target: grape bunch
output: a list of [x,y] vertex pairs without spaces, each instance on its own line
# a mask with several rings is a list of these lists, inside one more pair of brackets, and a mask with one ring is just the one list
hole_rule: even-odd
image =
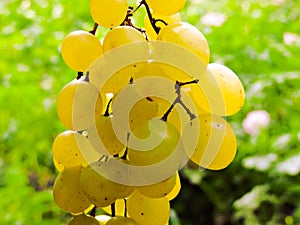
[[[57,101],[57,114],[66,130],[58,135],[53,142],[52,151],[54,164],[59,173],[53,187],[53,196],[58,207],[73,215],[68,225],[168,225],[170,210],[170,201],[178,195],[181,188],[179,170],[188,164],[211,170],[220,170],[228,166],[236,156],[237,144],[234,131],[224,117],[235,114],[242,108],[245,98],[243,86],[237,75],[225,65],[210,62],[210,52],[208,43],[202,32],[192,25],[182,21],[179,12],[185,5],[186,0],[141,0],[134,6],[128,5],[127,0],[90,0],[90,12],[95,24],[91,31],[77,30],[68,34],[62,42],[61,53],[64,61],[68,67],[76,72],[76,78],[65,85],[59,93]],[[140,15],[144,14],[144,27],[135,27],[133,18],[138,10],[143,10]],[[99,26],[110,28],[101,42],[95,35]]]

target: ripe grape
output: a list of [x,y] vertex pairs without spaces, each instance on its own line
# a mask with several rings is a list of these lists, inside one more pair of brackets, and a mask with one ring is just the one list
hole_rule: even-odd
[[84,194],[79,184],[79,178],[82,171],[82,166],[77,166],[73,167],[66,168],[58,175],[55,181],[53,188],[53,196],[56,203],[59,207],[65,211],[75,214],[81,213],[90,208],[92,204],[89,200]]
[[105,225],[137,225],[137,223],[132,219],[127,217],[119,216],[115,216],[117,217],[113,217],[109,220],[107,222]]
[[177,171],[176,176],[175,184],[174,186],[170,193],[165,197],[170,201],[174,199],[179,193],[181,189],[181,183],[179,174]]
[[72,32],[66,36],[62,43],[61,52],[63,58],[66,64],[73,70],[78,71],[85,72],[90,65],[99,57],[103,54],[102,47],[101,43],[95,36],[88,32],[80,30]]
[[107,161],[100,161],[92,163],[87,167],[83,169],[82,173],[80,177],[80,185],[88,199],[95,205],[99,207],[105,207],[110,205],[117,200],[124,190],[125,186],[120,183],[115,183],[118,181],[122,182],[126,178],[121,176],[125,173],[117,169],[113,164],[113,160],[115,159],[111,159]]
[[[161,15],[155,12],[153,12],[152,15],[153,18],[157,20],[162,20],[168,24],[176,22],[180,22],[181,20],[180,14],[178,13],[168,16]],[[151,23],[150,22],[149,17],[146,15],[144,19],[144,25],[147,35],[147,37],[151,40],[156,40],[157,36],[157,34],[154,29]],[[161,29],[166,26],[163,22],[159,21],[158,21],[154,24]]]
[[167,179],[163,181],[150,185],[144,186],[140,186],[136,187],[139,192],[143,195],[150,198],[160,198],[165,197],[171,192],[174,187],[176,183],[177,172],[174,175]]
[[137,224],[149,225],[158,224],[164,225],[168,222],[170,213],[170,206],[169,201],[165,198],[161,198],[155,199],[146,197],[137,191],[127,199],[127,208],[129,217],[135,220]]
[[97,160],[100,156],[92,147],[87,138],[77,132],[68,130],[59,134],[55,139],[53,143],[52,150],[53,159],[56,163],[54,164],[57,165],[57,169],[61,172],[64,167],[70,167],[82,165],[82,166],[86,166],[89,160],[93,160],[93,161]]
[[185,22],[176,22],[168,25],[163,28],[158,35],[157,40],[165,41],[177,44],[188,49],[198,56],[206,65],[209,63],[210,56],[210,52],[207,40],[206,39],[202,33],[195,27]]
[[[228,122],[221,117],[215,115],[209,114],[199,115],[198,121],[192,121],[191,126],[196,125],[197,127],[200,123],[200,128],[199,132],[191,134],[191,132],[184,132],[182,137],[184,146],[189,155],[191,155],[191,160],[200,166],[208,169],[215,170],[219,170],[224,168],[228,166],[233,160],[236,154],[236,138],[234,132]],[[195,140],[197,143],[195,148],[191,143],[191,139]],[[194,149],[191,149],[192,146]],[[190,136],[192,135],[196,137]]]
[[210,63],[207,68],[211,73],[216,81],[222,93],[224,99],[226,110],[226,114],[224,115],[228,116],[234,114],[239,111],[242,107],[244,103],[245,98],[245,94],[243,86],[239,78],[232,70],[225,66],[217,63]]
[[186,2],[186,0],[149,0],[145,1],[147,2],[150,8],[154,11],[163,15],[171,15],[176,13],[182,9]]
[[70,130],[76,130],[80,131],[85,129],[89,127],[94,121],[98,117],[99,117],[102,110],[103,104],[102,99],[97,89],[91,84],[83,80],[77,80],[75,79],[64,86],[60,92],[57,101],[57,110],[58,116],[63,125]]
[[112,119],[113,115],[101,115],[96,121],[94,126],[88,129],[88,138],[92,146],[99,152],[105,155],[109,155],[110,154],[111,156],[115,155],[119,153],[123,150],[124,146],[119,140],[117,136],[115,135],[115,131],[112,125]]
[[117,26],[121,24],[124,20],[126,16],[127,12],[127,4],[126,0],[90,0],[90,12],[93,19],[96,23],[104,27],[108,28],[112,28]]
[[84,225],[82,224],[87,225],[99,225],[99,223],[94,217],[87,215],[83,213],[84,214],[76,215],[72,218],[68,224],[69,225]]
[[105,53],[119,46],[126,44],[142,41],[146,41],[145,37],[141,32],[130,26],[118,26],[108,32],[105,37],[103,41],[103,52]]

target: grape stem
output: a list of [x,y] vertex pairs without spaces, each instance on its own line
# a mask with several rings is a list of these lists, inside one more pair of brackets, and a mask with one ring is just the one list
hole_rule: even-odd
[[117,216],[116,215],[115,202],[111,204],[111,216],[113,217]]
[[161,120],[166,121],[169,115],[175,106],[176,104],[180,104],[185,110],[188,115],[189,115],[190,119],[191,120],[192,120],[196,117],[184,103],[181,98],[181,87],[187,85],[191,84],[195,84],[199,82],[200,81],[196,79],[191,81],[185,82],[176,81],[175,86],[175,91],[177,95],[176,99],[174,101],[163,116],[162,116]]
[[103,116],[107,116],[106,117],[110,116],[110,114],[109,109],[112,102],[112,98],[111,98],[108,103],[106,107],[106,108],[105,112]]
[[89,215],[95,217],[96,215],[96,211],[97,207],[95,205],[89,213]]
[[147,0],[142,0],[139,5],[134,11],[134,12],[138,9],[139,9],[143,4],[146,10],[147,14],[147,15],[153,28],[157,35],[159,33],[161,28],[157,26],[156,25],[157,22],[161,22],[165,24],[166,25],[168,25],[165,21],[161,19],[156,19],[152,17],[154,16],[152,16],[150,8],[146,1]]
[[98,25],[99,24],[95,23],[92,30],[88,32],[90,33],[94,35],[95,35],[96,31],[98,27]]
[[124,200],[124,217],[127,217],[127,200],[126,199],[122,199]]

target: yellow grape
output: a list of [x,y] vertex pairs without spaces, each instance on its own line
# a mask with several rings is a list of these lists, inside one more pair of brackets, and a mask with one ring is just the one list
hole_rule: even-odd
[[151,9],[154,11],[163,15],[171,15],[176,13],[182,9],[186,2],[186,0],[146,0],[146,1]]
[[103,86],[100,91],[102,93],[112,93],[115,95],[123,89],[126,85],[130,83],[130,79],[135,76],[135,74],[139,71],[144,67],[145,63],[134,63],[122,68],[115,73],[110,76],[108,80],[107,79],[105,83]]
[[87,128],[99,117],[102,110],[103,104],[102,99],[98,91],[95,86],[83,80],[77,80],[75,79],[64,86],[60,92],[58,96],[57,103],[57,110],[58,116],[63,125],[70,130],[76,130],[80,131]]
[[158,106],[157,102],[152,99],[151,97],[147,97],[140,100],[134,105],[130,111],[129,117],[129,121],[131,129],[133,129],[144,121],[152,118],[156,116],[158,112]]
[[108,221],[107,221],[106,225],[137,225],[137,223],[132,219],[127,217],[119,216],[115,216],[117,217],[113,217]]
[[127,4],[126,0],[90,0],[90,12],[93,19],[96,23],[104,27],[108,28],[112,28],[117,26],[121,24],[125,19],[127,12]]
[[87,138],[77,132],[68,130],[59,134],[55,139],[53,143],[52,150],[53,160],[56,162],[55,165],[58,165],[57,168],[60,172],[65,167],[71,167],[80,165],[85,166],[88,164],[87,160],[97,160],[100,156],[92,147]]
[[146,197],[137,191],[127,199],[127,208],[129,217],[135,220],[137,224],[148,225],[159,224],[163,225],[167,223],[169,219],[170,211],[170,206],[169,202],[166,198],[162,198],[156,199]]
[[167,179],[158,183],[153,184],[145,186],[140,186],[136,187],[139,192],[143,195],[150,198],[160,198],[165,197],[171,192],[174,187],[176,183],[177,171],[174,175]]
[[[115,134],[115,131],[112,125],[112,119],[113,115],[102,115],[96,120],[95,127],[88,129],[88,138],[92,146],[99,152],[105,155],[108,155],[108,153],[112,156],[117,154],[121,152],[124,148],[124,144],[121,143],[118,138]],[[104,144],[102,145],[100,144],[100,140]]]
[[84,214],[76,215],[74,216],[68,224],[69,225],[84,225],[82,224],[87,225],[99,225],[99,222],[93,217],[89,215],[87,215],[83,213]]
[[[125,214],[125,203],[124,199],[117,199],[115,202],[115,215],[118,216],[124,216]],[[107,207],[102,207],[102,208],[107,214],[112,215],[111,206],[105,206]]]
[[176,176],[175,185],[171,191],[166,197],[169,201],[173,200],[179,193],[181,188],[181,183],[179,174],[177,171]]
[[149,62],[144,62],[142,63],[143,67],[141,66],[142,68],[134,74],[133,79],[134,77],[133,83],[135,83],[134,81],[140,78],[150,77],[153,76],[166,77],[166,76],[163,71],[160,67],[160,65],[161,63],[153,61],[147,61]]
[[101,225],[105,225],[107,221],[111,219],[111,217],[107,215],[98,215],[95,217],[96,219],[100,224]]
[[[153,18],[162,20],[168,24],[176,22],[180,22],[181,20],[180,14],[178,13],[168,16],[161,15],[155,12],[153,12],[152,15]],[[146,15],[144,18],[144,25],[147,35],[147,37],[151,40],[156,40],[157,36],[157,34],[153,28],[153,27],[150,22],[149,17]],[[161,28],[161,29],[166,26],[163,22],[159,21],[155,23],[156,26]]]
[[[194,138],[197,142],[196,146],[191,146],[190,139],[191,141],[191,135],[189,132],[183,133],[183,144],[187,152],[192,152],[190,159],[198,165],[205,168],[213,170],[219,170],[224,168],[228,166],[233,160],[236,154],[237,145],[235,136],[234,132],[228,122],[221,117],[215,115],[209,114],[199,115],[198,122],[197,124],[196,120],[191,122],[190,126],[197,125],[198,127],[200,123],[200,129],[198,134],[192,134],[197,137]],[[190,148],[195,147],[195,150]],[[190,137],[184,136],[186,135]]]
[[124,189],[124,185],[115,182],[110,179],[114,179],[122,181],[123,179],[121,173],[117,170],[111,167],[110,160],[106,162],[101,161],[95,162],[89,165],[88,167],[84,168],[80,177],[80,185],[88,199],[97,207],[105,207],[110,205],[118,199]]
[[204,35],[195,27],[185,22],[176,22],[168,25],[163,28],[158,35],[157,40],[165,41],[177,44],[188,49],[198,56],[206,65],[209,63],[210,56],[210,52],[209,48],[208,43]]
[[220,64],[214,63],[210,63],[207,68],[211,73],[213,77],[217,82],[218,85],[222,93],[225,103],[226,110],[226,114],[224,115],[228,116],[234,114],[239,111],[242,107],[244,103],[245,99],[245,94],[243,86],[239,78],[232,70],[225,66]]
[[72,32],[66,36],[62,43],[61,52],[63,58],[66,64],[73,70],[78,71],[85,72],[90,65],[99,57],[103,54],[102,47],[101,43],[95,36],[88,32],[80,30]]
[[105,53],[113,49],[122,45],[136,42],[145,41],[146,41],[145,37],[141,32],[130,26],[118,26],[108,32],[105,37],[103,41],[103,52]]
[[83,212],[92,206],[92,204],[88,198],[84,194],[79,184],[79,178],[82,172],[82,166],[73,167],[65,168],[57,177],[54,184],[53,189],[53,196],[56,203],[62,210],[69,212],[73,214],[78,214]]

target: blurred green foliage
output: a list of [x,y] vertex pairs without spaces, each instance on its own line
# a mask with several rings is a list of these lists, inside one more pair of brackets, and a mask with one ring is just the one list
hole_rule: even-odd
[[[179,196],[172,202],[171,225],[193,225],[210,224],[215,225],[300,224],[300,144],[300,91],[300,68],[299,64],[300,48],[300,2],[292,0],[272,0],[260,1],[222,0],[218,1],[200,0],[189,1],[181,14],[184,20],[198,27],[206,36],[211,48],[212,62],[221,62],[237,72],[245,86],[247,100],[241,112],[228,118],[237,135],[239,147],[237,157],[229,167],[221,171],[214,171],[185,169],[181,171],[183,187]],[[0,99],[1,107],[0,116],[0,224],[6,225],[15,224],[41,224],[46,225],[63,224],[68,220],[69,216],[56,207],[52,197],[51,188],[57,172],[52,164],[51,145],[56,135],[64,130],[57,117],[55,107],[56,96],[63,85],[75,77],[76,73],[67,68],[60,57],[59,47],[62,39],[70,32],[76,29],[90,30],[93,25],[89,12],[88,1],[28,0],[0,0]],[[256,135],[249,135],[243,128],[242,124],[248,113],[254,110],[265,110],[270,116],[270,124]],[[107,29],[100,29],[96,35],[102,39]],[[138,19],[135,24],[142,24],[142,19]]]

